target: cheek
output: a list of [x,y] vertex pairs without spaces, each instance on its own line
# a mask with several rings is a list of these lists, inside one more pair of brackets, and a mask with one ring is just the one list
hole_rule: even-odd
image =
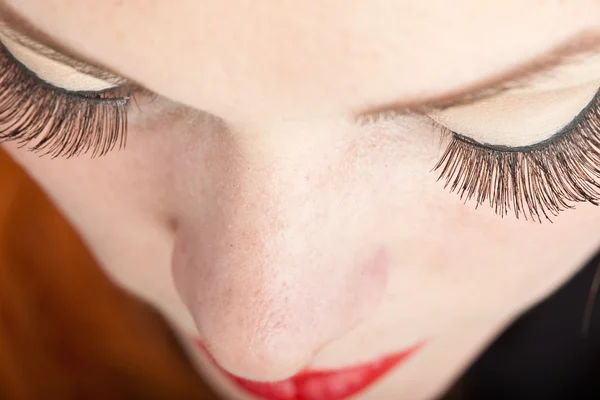
[[155,211],[158,207],[155,196],[150,195],[157,192],[148,186],[148,176],[135,168],[137,161],[121,154],[111,154],[99,159],[78,158],[72,159],[51,159],[47,157],[41,157],[10,144],[6,144],[5,148],[12,157],[25,168],[59,206],[67,217],[74,219],[76,224],[85,231],[93,230],[93,225],[103,214],[114,219],[126,208],[136,209],[134,213],[126,218],[137,218]]

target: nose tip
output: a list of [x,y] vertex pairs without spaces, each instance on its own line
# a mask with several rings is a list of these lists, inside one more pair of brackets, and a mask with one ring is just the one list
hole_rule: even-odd
[[[194,293],[194,300],[187,302],[198,327],[202,341],[214,362],[228,373],[241,378],[257,381],[279,381],[295,375],[307,366],[315,355],[325,346],[351,329],[368,316],[380,301],[386,279],[386,264],[381,256],[377,256],[359,268],[351,268],[326,272],[324,267],[318,272],[308,267],[304,268],[265,267],[255,270],[250,275],[231,269],[237,273],[222,274],[225,267],[188,286],[188,293]],[[345,274],[344,279],[339,278],[339,272]]]
[[307,292],[298,284],[278,282],[283,278],[271,275],[266,282],[247,279],[240,280],[230,275],[227,285],[221,285],[215,279],[212,289],[221,288],[218,292],[206,297],[200,296],[198,302],[190,307],[206,349],[215,363],[227,372],[238,377],[259,381],[277,381],[293,376],[309,363],[318,349],[332,336],[337,325],[322,319],[328,313],[323,306],[320,313],[318,305],[307,298]]
[[214,268],[178,268],[188,273],[175,274],[176,283],[196,323],[202,341],[216,364],[229,373],[241,378],[258,381],[277,381],[291,377],[308,365],[316,353],[329,343],[350,330],[370,314],[380,301],[387,275],[387,267],[381,256],[377,256],[361,267],[334,269],[327,270],[324,265],[303,267],[297,265],[286,268],[277,263],[278,268],[263,265],[255,269],[237,265],[233,268],[222,264]]
[[[382,298],[387,281],[388,265],[387,253],[383,247],[357,244],[342,234],[334,245],[328,245],[331,229],[317,229],[316,222],[308,218],[309,214],[293,215],[279,212],[276,216],[254,209],[263,202],[251,201],[254,197],[242,203],[245,213],[208,215],[200,222],[188,221],[178,229],[173,252],[172,265],[174,283],[196,324],[200,337],[216,362],[228,372],[239,377],[259,381],[277,381],[294,375],[310,363],[315,354],[330,342],[339,338],[371,314]],[[348,248],[361,249],[349,252]]]

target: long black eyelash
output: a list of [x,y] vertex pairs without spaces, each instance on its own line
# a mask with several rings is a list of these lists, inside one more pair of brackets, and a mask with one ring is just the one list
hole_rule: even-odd
[[434,170],[440,171],[439,179],[446,181],[444,187],[449,188],[451,192],[457,192],[464,202],[474,199],[477,207],[487,202],[502,218],[512,211],[517,218],[521,217],[541,222],[545,219],[550,221],[563,210],[574,208],[576,202],[589,202],[597,206],[600,201],[600,97],[598,94],[571,124],[549,139],[537,145],[526,148],[493,147],[475,142],[454,132],[449,144]]
[[72,92],[55,87],[39,78],[17,60],[0,43],[0,143],[6,141],[14,141],[32,151],[53,157],[71,157],[87,153],[94,157],[101,156],[116,148],[123,148],[126,142],[128,97],[124,93],[124,88],[109,89],[99,92]]

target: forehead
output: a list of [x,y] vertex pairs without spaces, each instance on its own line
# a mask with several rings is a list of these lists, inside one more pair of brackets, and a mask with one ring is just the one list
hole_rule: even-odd
[[460,90],[530,59],[578,33],[595,30],[600,27],[600,3],[592,1],[519,1],[487,2],[472,0],[439,1],[425,0],[368,1],[346,0],[318,1],[173,0],[167,1],[131,0],[94,1],[90,0],[22,0],[9,2],[20,15],[68,47],[170,98],[219,115],[231,115],[242,118],[259,115],[297,116],[352,112]]

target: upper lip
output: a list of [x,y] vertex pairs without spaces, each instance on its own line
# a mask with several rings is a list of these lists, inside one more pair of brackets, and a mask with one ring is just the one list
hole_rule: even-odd
[[421,343],[402,351],[384,356],[369,362],[337,369],[317,370],[307,369],[287,379],[276,382],[258,382],[245,379],[229,373],[219,366],[206,350],[204,346],[200,343],[205,352],[217,367],[243,390],[261,399],[272,400],[341,400],[353,395],[365,389],[403,361],[407,359],[421,347]]

